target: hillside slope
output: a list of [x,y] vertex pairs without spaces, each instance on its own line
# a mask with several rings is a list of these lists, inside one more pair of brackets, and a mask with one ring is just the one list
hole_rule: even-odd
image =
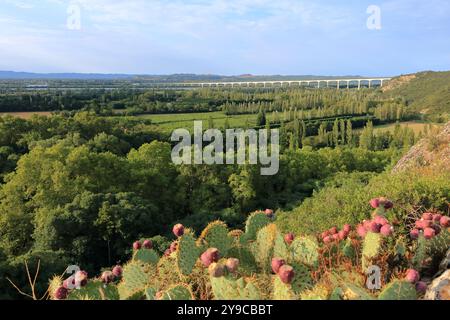
[[439,134],[432,132],[429,136],[421,140],[414,146],[410,150],[396,165],[393,170],[394,173],[401,172],[414,168],[437,167],[450,171],[450,121]]
[[366,199],[385,196],[396,202],[395,219],[404,219],[418,208],[422,210],[432,209],[448,213],[450,209],[450,149],[450,121],[441,132],[431,132],[429,136],[420,141],[395,165],[393,169],[380,174],[368,173],[346,173],[338,174],[323,187],[315,192],[311,198],[307,198],[303,203],[291,211],[278,212],[277,225],[284,231],[294,231],[294,233],[319,233],[334,225],[355,224],[370,217],[372,210]]
[[383,91],[387,97],[400,97],[406,100],[411,109],[433,118],[436,119],[440,118],[448,120],[450,113],[450,72],[423,72],[411,75],[406,75],[395,78],[387,85]]

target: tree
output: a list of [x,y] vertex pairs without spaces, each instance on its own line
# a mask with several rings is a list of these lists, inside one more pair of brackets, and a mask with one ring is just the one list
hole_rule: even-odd
[[337,119],[334,122],[332,133],[333,140],[333,144],[336,148],[339,144],[339,123]]
[[353,147],[354,146],[353,137],[352,123],[351,120],[347,120],[346,131],[346,138],[347,144],[351,147]]
[[360,147],[367,150],[372,150],[373,148],[374,137],[373,134],[373,125],[372,121],[368,121],[367,125],[364,128],[360,137]]
[[258,114],[256,122],[256,125],[261,127],[266,125],[266,115],[265,111],[261,108]]

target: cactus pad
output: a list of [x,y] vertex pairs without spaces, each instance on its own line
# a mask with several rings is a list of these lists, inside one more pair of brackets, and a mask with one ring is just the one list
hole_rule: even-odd
[[234,240],[232,236],[229,236],[229,232],[226,224],[220,221],[216,221],[209,224],[203,231],[199,238],[197,243],[200,245],[204,245],[209,248],[217,248],[223,257],[227,256],[228,252],[230,248],[233,244]]
[[291,251],[293,260],[297,262],[302,263],[314,268],[318,266],[318,259],[319,255],[318,250],[318,245],[316,241],[310,238],[304,237],[297,237],[290,246]]
[[193,300],[193,295],[189,287],[188,286],[179,284],[180,285],[175,285],[171,287],[163,292],[160,300]]
[[241,241],[243,242],[255,240],[258,231],[270,223],[271,221],[266,215],[265,213],[261,212],[255,212],[249,216],[246,222],[245,230],[245,234],[241,236]]
[[362,254],[362,267],[364,272],[370,265],[371,261],[379,255],[381,251],[382,245],[382,237],[381,235],[376,233],[368,232],[365,238],[363,243]]
[[213,292],[214,296],[216,300],[260,300],[261,295],[258,289],[253,282],[244,280],[244,278],[236,279],[232,276],[225,276],[223,277],[215,278],[211,277],[210,279]]
[[201,248],[197,247],[196,241],[194,237],[191,233],[186,233],[180,237],[176,253],[177,264],[179,272],[183,275],[187,275],[191,274],[192,270],[194,267],[201,253]]
[[144,263],[156,265],[159,259],[159,256],[155,250],[151,249],[140,249],[136,251],[135,251],[133,255],[133,261],[138,261]]
[[385,288],[380,294],[378,298],[380,300],[417,300],[417,295],[416,290],[414,285],[406,281],[399,280],[395,280],[388,284]]

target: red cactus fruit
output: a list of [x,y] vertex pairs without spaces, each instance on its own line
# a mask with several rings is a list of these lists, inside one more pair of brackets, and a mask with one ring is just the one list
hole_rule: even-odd
[[415,287],[417,292],[422,293],[420,294],[425,294],[427,290],[427,286],[428,287],[426,283],[422,281],[420,281],[416,283]]
[[285,242],[289,245],[294,241],[295,237],[296,236],[292,233],[289,233],[285,235],[284,238]]
[[173,228],[173,232],[176,237],[181,237],[184,233],[184,226],[181,224],[176,224]]
[[170,249],[170,253],[174,252],[176,251],[178,246],[178,242],[177,241],[173,241],[170,246],[169,251]]
[[116,265],[112,270],[113,275],[118,278],[120,278],[122,276],[123,270],[121,266],[120,265]]
[[346,237],[347,236],[344,230],[342,230],[338,232],[338,239],[340,240],[344,240]]
[[101,281],[106,284],[110,283],[114,281],[114,276],[112,272],[110,271],[104,271],[101,275]]
[[56,289],[53,295],[53,298],[56,300],[65,300],[67,298],[68,294],[69,293],[67,289],[62,286]]
[[133,244],[133,249],[136,250],[137,250],[141,249],[142,245],[140,241],[135,241]]
[[416,221],[415,225],[416,227],[416,228],[420,229],[424,229],[428,228],[432,226],[432,221],[428,220],[421,219],[421,220]]
[[392,202],[389,200],[387,200],[384,205],[384,208],[387,210],[392,209],[394,206],[393,202]]
[[263,212],[265,213],[267,217],[272,218],[274,215],[274,211],[271,209],[267,209]]
[[370,229],[368,230],[374,233],[379,233],[382,226],[374,221],[373,220],[370,224]]
[[342,230],[348,235],[352,229],[352,226],[350,224],[346,224],[344,225]]
[[147,249],[152,249],[153,245],[152,241],[147,239],[148,240],[144,240],[143,245],[144,248]]
[[273,258],[271,263],[272,271],[276,274],[277,274],[279,270],[282,266],[286,264],[285,260],[280,258]]
[[374,221],[378,224],[382,226],[383,226],[389,223],[387,219],[385,217],[378,215],[376,216],[375,216],[374,220],[372,221]]
[[379,207],[380,203],[378,198],[375,198],[370,200],[370,204],[372,208],[377,209]]
[[390,224],[386,224],[381,227],[380,232],[383,236],[387,237],[391,235],[393,232],[393,228]]
[[205,267],[208,267],[213,263],[218,261],[220,257],[219,256],[219,252],[217,248],[209,248],[202,254],[200,258]]
[[331,235],[333,235],[338,233],[338,231],[337,227],[333,227],[329,229],[330,236]]
[[435,235],[439,235],[440,234],[442,229],[440,225],[436,224],[435,224],[430,228],[433,228],[435,231]]
[[225,265],[229,273],[234,273],[238,270],[239,264],[239,260],[235,258],[230,258],[226,261]]
[[364,238],[366,236],[367,230],[363,225],[358,225],[357,230],[358,235],[362,238]]
[[433,220],[433,214],[429,212],[425,212],[424,214],[423,212],[422,219],[425,220],[429,220],[429,221]]
[[384,197],[380,197],[378,200],[379,202],[379,206],[381,206],[385,209],[388,210],[392,208],[393,208],[393,203],[391,201]]
[[328,236],[330,235],[329,231],[325,231],[321,234],[321,238],[323,239]]
[[441,226],[445,228],[450,227],[450,217],[446,216],[442,216],[440,220],[440,222]]
[[334,234],[330,237],[332,237],[333,241],[339,241],[339,234]]
[[77,271],[74,276],[75,280],[75,283],[78,284],[83,287],[84,286],[87,284],[88,279],[88,275],[86,271]]
[[327,237],[323,238],[323,242],[326,244],[331,243],[333,240],[332,236],[325,236]]
[[290,266],[288,265],[285,265],[281,266],[278,272],[278,275],[281,281],[286,284],[290,284],[292,281],[295,275],[294,269]]
[[215,277],[216,278],[221,277],[224,275],[225,271],[225,267],[223,265],[213,262],[215,263],[211,263],[208,268],[208,271],[211,277]]
[[419,238],[420,232],[418,229],[413,229],[412,231],[411,229],[410,235],[411,239],[415,240]]
[[419,272],[413,269],[408,269],[406,272],[405,280],[406,280],[411,283],[414,284],[420,280],[420,276]]
[[166,257],[170,255],[171,254],[171,250],[170,249],[166,249],[164,253],[164,257],[165,255]]
[[436,236],[436,231],[432,228],[426,228],[424,231],[424,237],[429,240],[430,239],[431,239]]
[[368,220],[364,220],[363,223],[363,227],[367,230],[365,231],[369,231],[370,230],[371,222],[373,221]]
[[433,217],[433,221],[437,223],[440,223],[440,218],[441,220],[442,216],[441,214],[434,214]]

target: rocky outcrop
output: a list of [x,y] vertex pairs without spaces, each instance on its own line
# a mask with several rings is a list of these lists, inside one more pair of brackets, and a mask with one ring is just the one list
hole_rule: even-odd
[[450,269],[445,272],[439,277],[433,280],[433,281],[429,287],[425,295],[425,300],[450,300]]
[[450,170],[450,122],[446,124],[440,133],[436,134],[431,134],[427,137],[421,140],[414,146],[410,150],[397,164],[394,168],[392,172],[401,172],[413,168],[425,168],[429,167],[431,168],[436,167],[441,168],[444,170]]

